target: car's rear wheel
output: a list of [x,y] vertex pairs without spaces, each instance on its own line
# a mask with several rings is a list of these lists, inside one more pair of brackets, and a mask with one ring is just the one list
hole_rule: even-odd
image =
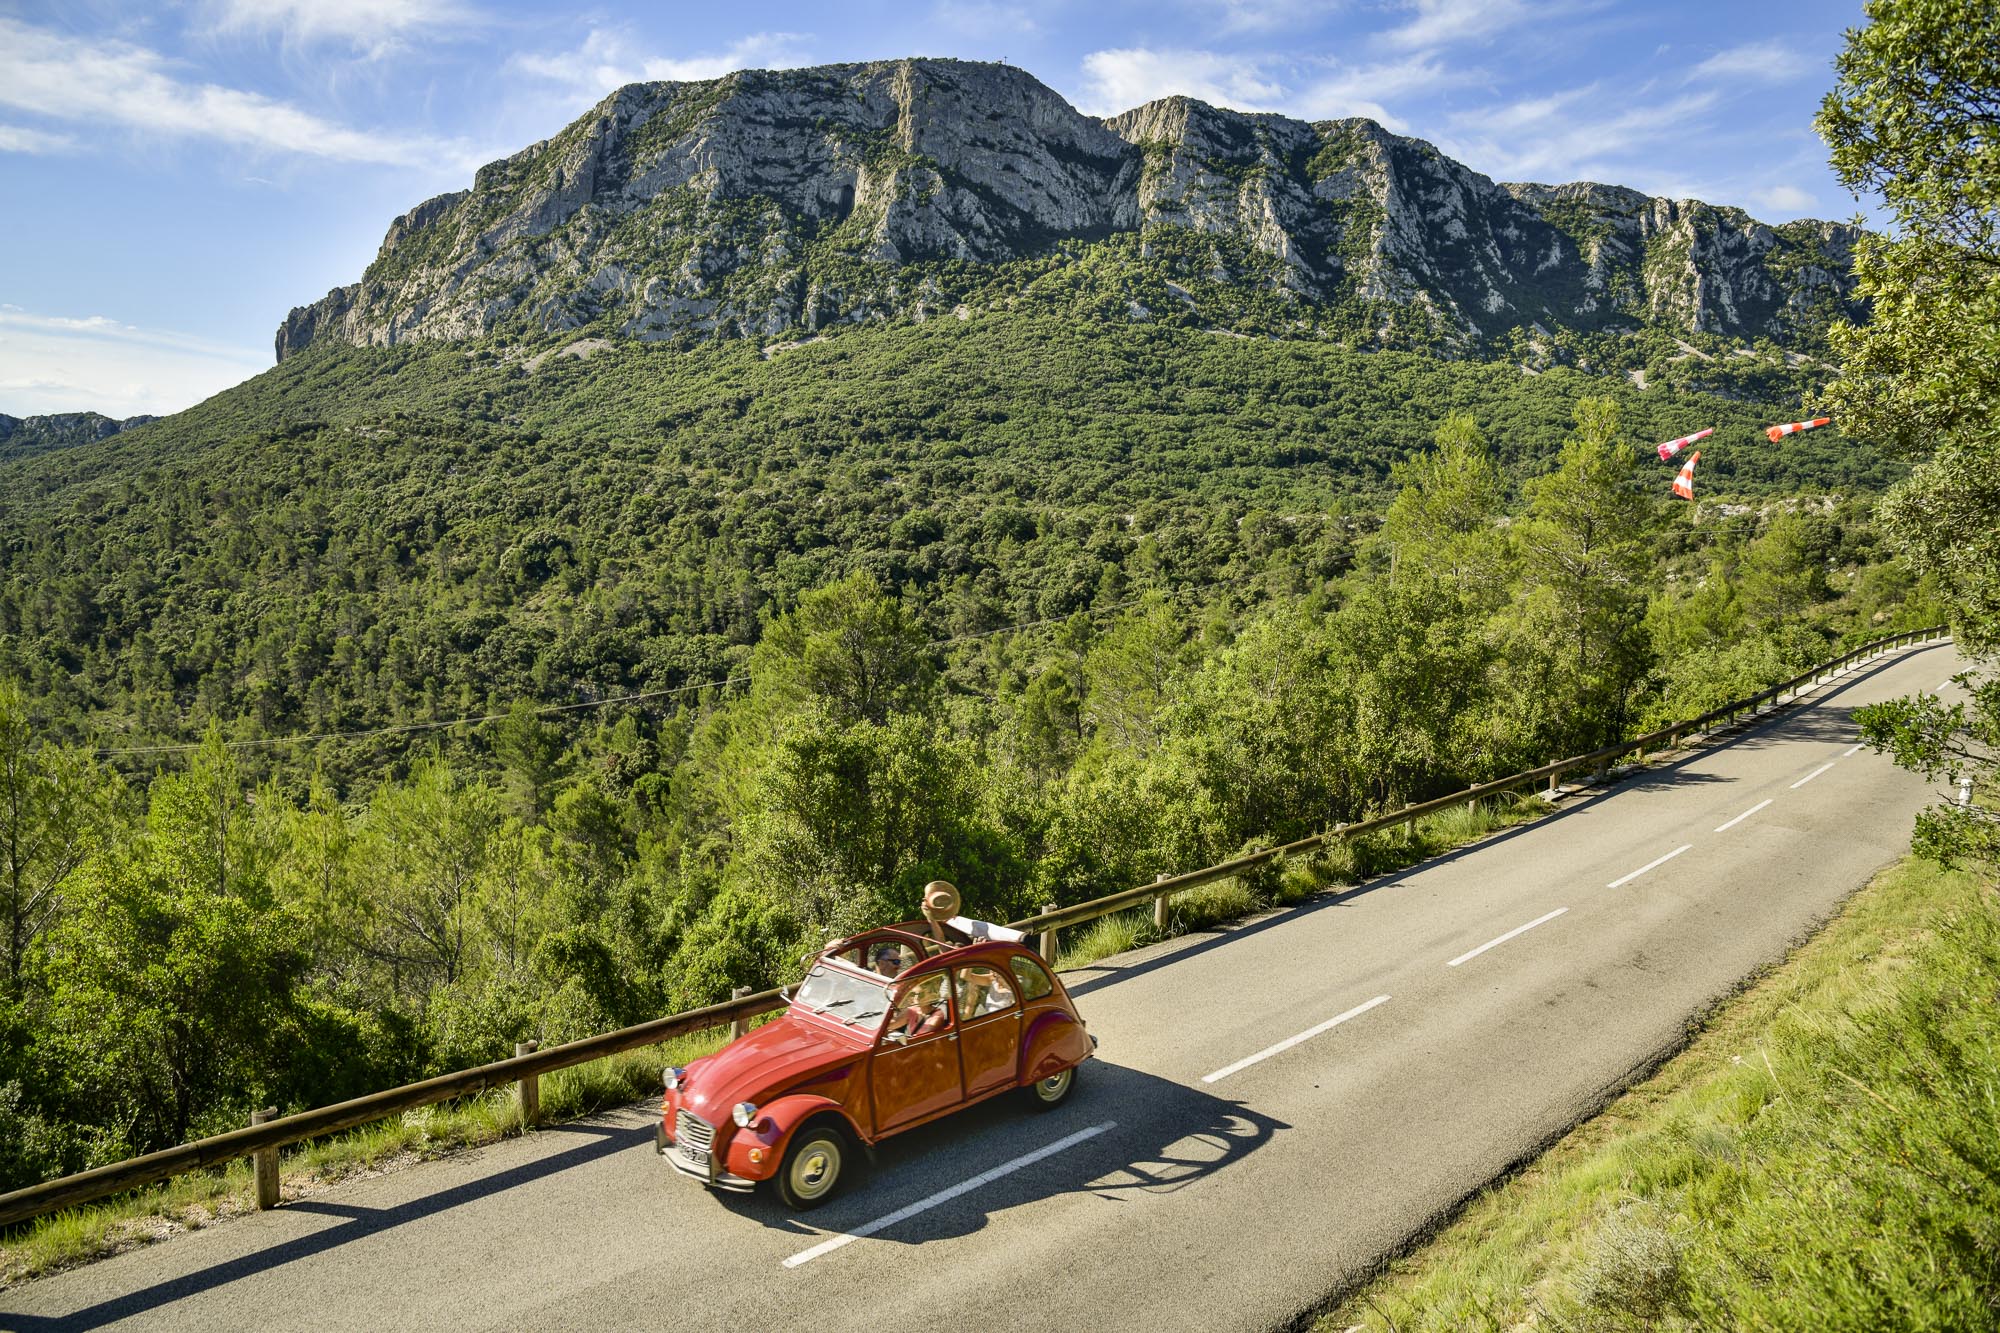
[[831,1124],[809,1125],[795,1136],[775,1179],[780,1196],[788,1206],[796,1210],[808,1210],[826,1202],[837,1191],[852,1151],[847,1136]]
[[1050,1076],[1038,1080],[1027,1088],[1030,1100],[1040,1109],[1053,1109],[1066,1100],[1074,1088],[1077,1069],[1073,1066]]

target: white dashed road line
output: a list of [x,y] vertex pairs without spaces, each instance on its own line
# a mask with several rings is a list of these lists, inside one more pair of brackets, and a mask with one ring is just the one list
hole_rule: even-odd
[[1692,844],[1683,845],[1630,873],[1608,884],[1607,888],[1616,889],[1654,869],[1690,849]]
[[1108,1121],[1077,1132],[1037,1150],[1012,1159],[969,1179],[928,1196],[891,1213],[839,1234],[783,1260],[783,1267],[795,1268],[862,1238],[875,1234],[955,1198],[1115,1128],[1116,1121]]
[[1450,967],[1456,967],[1483,953],[1565,913],[1569,909],[1565,907],[1556,909],[1535,920],[1514,929],[1450,961],[1446,965]]
[[1842,753],[1841,758],[1849,757],[1855,754],[1865,747],[1863,744],[1857,744]]
[[1202,1082],[1211,1084],[1312,1038],[1389,1000],[1389,995],[1380,995],[1294,1036],[1203,1077]]
[[1719,833],[1726,831],[1730,828],[1762,810],[1774,802],[1768,798],[1740,814],[1715,829],[1714,832]]
[[1821,766],[1791,785],[1791,789],[1796,790],[1831,768],[1834,764],[1830,762]]

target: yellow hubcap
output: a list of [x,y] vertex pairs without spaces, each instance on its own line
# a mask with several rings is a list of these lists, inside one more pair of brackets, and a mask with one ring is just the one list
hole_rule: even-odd
[[801,1197],[817,1197],[831,1188],[839,1173],[841,1162],[839,1149],[830,1142],[822,1140],[812,1145],[795,1159],[791,1172],[791,1184],[795,1193]]
[[1038,1095],[1044,1100],[1052,1101],[1060,1097],[1066,1089],[1073,1075],[1073,1070],[1067,1069],[1040,1081],[1036,1086]]

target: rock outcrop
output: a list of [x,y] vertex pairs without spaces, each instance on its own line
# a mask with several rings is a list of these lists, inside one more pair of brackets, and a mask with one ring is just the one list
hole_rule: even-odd
[[1626,330],[1649,326],[1742,339],[1808,340],[1835,314],[1857,314],[1847,270],[1855,229],[1822,222],[1764,226],[1740,211],[1597,185],[1503,185],[1366,119],[1309,123],[1171,97],[1100,122],[1016,67],[915,59],[623,87],[554,138],[479,170],[472,189],[439,196],[397,219],[361,281],[291,313],[276,335],[279,359],[321,340],[363,345],[578,329],[645,340],[809,334],[838,322],[927,317],[1013,301],[1064,273],[1131,318],[1173,317],[1233,327],[1254,307],[1263,330],[1469,350],[1523,330]]
[[89,411],[31,416],[22,419],[0,413],[0,461],[94,442],[157,419],[150,415],[140,415],[120,420]]

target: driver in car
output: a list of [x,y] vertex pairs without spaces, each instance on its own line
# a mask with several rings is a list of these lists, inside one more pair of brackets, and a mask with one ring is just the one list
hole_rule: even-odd
[[897,976],[904,968],[903,949],[894,943],[884,942],[876,946],[872,955],[873,970],[879,975],[889,979]]

